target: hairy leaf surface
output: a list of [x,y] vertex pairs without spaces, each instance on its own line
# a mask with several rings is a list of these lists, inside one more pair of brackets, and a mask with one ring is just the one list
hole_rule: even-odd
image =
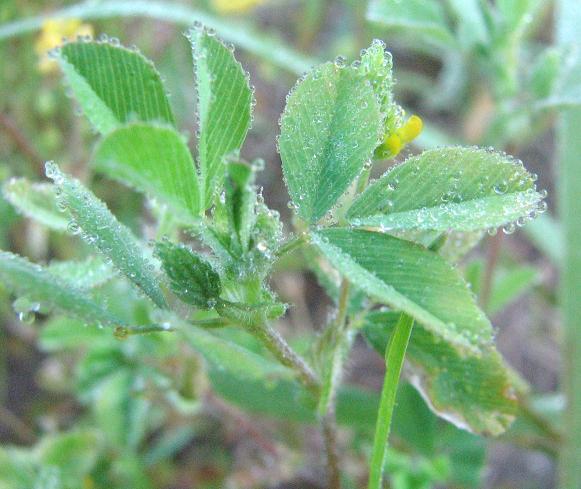
[[137,123],[133,123],[115,130],[108,134],[99,145],[93,157],[96,168],[112,178],[153,196],[168,204],[184,218],[198,216],[200,212],[200,193],[197,175],[192,156],[184,139],[174,128]]
[[5,197],[16,209],[24,215],[37,221],[51,229],[58,231],[66,231],[68,222],[66,215],[59,211],[56,205],[54,185],[46,183],[33,183],[24,178],[12,178],[4,184],[2,189]]
[[536,190],[533,176],[518,162],[503,154],[475,148],[452,147],[425,151],[421,155],[412,157],[389,171],[366,189],[356,200],[347,213],[347,217],[353,225],[379,227],[386,231],[412,229],[445,231],[449,230],[470,231],[501,226],[522,219],[526,219],[540,208],[543,196]]
[[382,123],[378,102],[369,82],[355,68],[338,66],[332,63],[327,63],[316,68],[298,83],[288,98],[281,120],[281,132],[279,140],[279,148],[288,190],[299,215],[310,223],[317,222],[336,202],[359,173],[377,145]]
[[105,42],[70,42],[61,47],[59,51],[59,62],[75,97],[93,126],[102,134],[107,133],[122,124],[133,120],[150,121],[160,121],[174,125],[174,117],[159,74],[151,62],[137,52]]
[[251,123],[251,112],[252,94],[247,76],[241,65],[236,61],[232,52],[218,39],[202,29],[194,29],[190,31],[192,43],[198,100],[199,143],[198,150],[201,182],[204,210],[211,206],[213,197],[223,180],[225,169],[223,158],[228,154],[241,147]]
[[6,251],[0,251],[0,276],[2,284],[17,295],[58,310],[66,314],[71,314],[87,322],[95,322],[108,325],[115,325],[124,324],[121,320],[110,312],[106,308],[84,292],[58,275],[51,273],[45,268],[31,262],[24,258]]
[[62,173],[55,163],[47,163],[46,173],[55,183],[59,190],[59,200],[68,210],[72,218],[74,232],[79,232],[86,241],[101,252],[106,258],[110,259],[114,266],[130,279],[135,284],[159,307],[166,308],[166,302],[159,285],[159,279],[154,271],[154,264],[146,258],[141,244],[128,228],[120,224],[104,203],[98,199],[78,181]]
[[410,315],[431,332],[441,339],[467,351],[477,352],[481,347],[492,344],[492,325],[476,304],[474,298],[466,284],[457,272],[440,256],[416,244],[384,234],[361,230],[335,228],[318,231],[312,234],[312,241],[321,251],[335,268],[352,283],[378,301]]

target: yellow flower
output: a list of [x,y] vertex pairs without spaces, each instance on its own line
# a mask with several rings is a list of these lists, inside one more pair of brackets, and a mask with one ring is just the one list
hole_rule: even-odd
[[404,124],[393,133],[387,136],[382,146],[388,152],[390,157],[396,156],[403,148],[417,137],[421,133],[423,125],[422,119],[416,115],[412,115]]
[[79,19],[48,19],[43,25],[35,46],[35,50],[39,57],[39,68],[42,73],[49,73],[55,71],[57,67],[56,62],[48,56],[49,51],[61,45],[63,38],[74,40],[78,36],[93,36],[93,27],[89,24],[83,24]]
[[262,4],[266,3],[267,0],[212,0],[213,7],[219,12],[224,14],[235,13],[241,13],[246,12]]

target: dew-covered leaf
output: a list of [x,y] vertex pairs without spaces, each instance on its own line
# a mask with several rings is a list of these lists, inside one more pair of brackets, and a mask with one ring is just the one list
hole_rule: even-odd
[[71,232],[80,233],[84,240],[97,249],[120,271],[142,290],[157,306],[162,308],[166,307],[166,302],[159,285],[159,279],[154,270],[154,265],[145,255],[142,245],[127,227],[119,223],[104,203],[97,198],[77,180],[62,173],[55,163],[46,163],[46,175],[53,180],[58,189],[58,200],[61,206],[67,208],[72,220],[68,227]]
[[391,31],[404,32],[415,40],[421,40],[440,47],[449,48],[454,48],[456,44],[454,37],[448,28],[444,10],[438,0],[370,0],[367,12],[367,19]]
[[172,290],[182,301],[203,308],[211,308],[212,301],[215,304],[221,292],[221,282],[220,277],[209,262],[185,246],[174,244],[168,241],[156,242],[156,253],[162,263],[163,269],[169,278],[169,283]]
[[83,261],[52,261],[48,267],[48,271],[63,278],[80,289],[89,289],[103,285],[115,276],[115,272],[111,266],[96,257],[90,257]]
[[446,231],[450,230],[471,231],[507,225],[514,223],[523,224],[533,215],[544,209],[543,195],[536,191],[534,178],[520,163],[503,154],[476,148],[451,147],[429,150],[396,166],[372,184],[356,200],[346,215],[353,225],[377,227],[385,231],[412,229]]
[[211,206],[214,195],[221,185],[224,177],[224,156],[241,147],[251,123],[251,114],[252,94],[247,75],[240,64],[234,57],[233,52],[214,36],[204,29],[192,29],[190,32],[192,44],[198,101],[198,113],[199,131],[198,154],[202,193],[203,208],[207,209]]
[[419,245],[384,234],[361,230],[334,228],[312,233],[312,241],[321,251],[335,268],[353,284],[378,301],[408,314],[443,341],[453,344],[458,348],[474,352],[491,343],[493,334],[491,324],[476,304],[473,295],[461,277],[443,258]]
[[254,185],[254,171],[252,167],[242,162],[235,162],[233,161],[228,163],[228,175],[225,186],[226,192],[226,203],[228,216],[230,227],[234,232],[238,244],[243,253],[247,251],[249,246],[252,230],[256,222],[256,217],[255,210],[257,197]]
[[219,337],[199,328],[189,326],[182,328],[181,332],[188,343],[196,350],[209,362],[211,366],[227,373],[240,381],[259,381],[274,386],[279,379],[290,379],[294,378],[294,373],[285,367],[224,338]]
[[381,113],[384,119],[384,123],[385,127],[383,131],[386,134],[390,134],[400,125],[403,112],[399,106],[394,102],[393,93],[393,63],[391,54],[385,50],[385,42],[374,39],[370,47],[362,51],[360,64],[358,69],[363,76],[369,81],[378,100]]
[[200,193],[197,174],[191,154],[183,137],[174,128],[140,123],[134,123],[119,128],[108,134],[99,144],[93,157],[96,168],[110,177],[155,197],[168,204],[185,219],[192,216],[198,216],[200,212]]
[[60,276],[52,273],[45,268],[31,262],[24,258],[6,251],[0,251],[0,277],[3,285],[19,296],[48,307],[79,318],[90,323],[97,323],[109,325],[116,325],[123,324],[122,320],[106,309],[104,305],[98,302],[85,292],[79,289]]
[[56,207],[56,197],[53,184],[44,183],[33,183],[25,178],[14,178],[7,181],[2,188],[4,197],[20,212],[27,217],[34,219],[51,229],[58,231],[66,231],[68,222],[67,216]]
[[[425,327],[418,325],[413,329],[406,356],[406,373],[410,381],[422,395],[432,410],[438,415],[460,428],[482,435],[498,435],[505,431],[514,419],[518,410],[515,386],[511,372],[504,363],[500,355],[492,345],[482,345],[477,353],[468,355],[464,349],[459,349],[453,344],[445,341]],[[399,317],[399,313],[389,312],[374,312],[367,316],[363,333],[374,348],[382,355]]]
[[68,84],[79,104],[95,129],[104,134],[125,123],[133,120],[165,122],[174,125],[174,117],[159,74],[151,62],[137,52],[106,42],[72,42],[64,45],[59,49],[58,60],[67,80]]
[[371,157],[383,128],[378,101],[368,80],[355,68],[343,67],[341,63],[327,63],[316,68],[297,84],[289,96],[281,121],[281,132],[279,140],[279,148],[288,190],[299,215],[310,223],[315,223],[334,205]]

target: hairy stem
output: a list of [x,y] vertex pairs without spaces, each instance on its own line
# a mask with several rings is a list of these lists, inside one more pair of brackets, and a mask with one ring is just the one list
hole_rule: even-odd
[[279,333],[268,325],[264,324],[262,325],[252,326],[250,330],[268,349],[277,359],[283,365],[294,370],[302,382],[311,392],[317,396],[320,394],[320,383],[315,373],[303,358],[295,352]]
[[387,444],[395,401],[397,389],[406,351],[413,325],[413,318],[402,313],[391,336],[385,352],[386,371],[379,406],[374,440],[370,464],[370,471],[368,489],[381,489],[383,477],[383,468],[386,456]]
[[332,341],[333,348],[330,365],[326,371],[320,395],[318,408],[321,419],[326,448],[327,462],[329,477],[329,489],[339,489],[341,487],[336,440],[335,405],[335,395],[341,376],[344,360],[352,342],[352,337],[347,330],[347,316],[350,285],[347,279],[343,279],[341,283],[337,317],[330,326],[330,337]]
[[327,461],[328,481],[328,489],[340,489],[341,485],[339,465],[339,457],[337,451],[337,433],[334,410],[332,410],[323,417],[321,421],[323,434],[325,445]]

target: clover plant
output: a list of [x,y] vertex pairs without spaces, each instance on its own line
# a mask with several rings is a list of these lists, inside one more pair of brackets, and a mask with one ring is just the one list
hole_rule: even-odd
[[[173,358],[184,367],[196,361],[189,346],[204,358],[214,392],[245,410],[320,423],[326,444],[329,488],[341,487],[341,463],[337,452],[336,423],[369,409],[375,424],[374,446],[369,454],[369,489],[381,487],[392,415],[401,370],[435,413],[460,428],[479,435],[500,435],[514,421],[523,384],[494,348],[494,329],[456,265],[485,232],[512,231],[545,210],[544,195],[522,163],[507,154],[477,147],[441,147],[402,159],[399,152],[422,130],[419,116],[408,117],[393,98],[392,59],[381,41],[375,41],[351,64],[342,58],[316,66],[301,77],[287,97],[277,141],[295,229],[284,229],[278,213],[269,208],[255,180],[264,162],[244,160],[239,154],[251,125],[255,97],[248,75],[234,57],[233,49],[199,24],[188,33],[193,53],[197,101],[197,131],[192,141],[176,125],[171,102],[156,67],[135,49],[127,49],[114,40],[81,39],[65,44],[53,53],[78,104],[99,137],[90,161],[95,171],[146,195],[154,225],[141,237],[125,226],[85,185],[52,162],[45,163],[49,183],[11,180],[3,187],[7,199],[24,214],[57,231],[79,235],[96,256],[80,262],[54,262],[44,267],[6,251],[0,252],[0,278],[17,300],[22,318],[39,313],[55,315],[42,340],[49,350],[53,333],[74,342],[75,335],[94,346],[89,356],[102,362],[80,374],[81,396],[103,421],[107,438],[126,448],[122,457],[129,464],[136,464],[140,443],[161,423],[154,401],[141,395],[137,377],[162,389],[176,381],[175,374],[165,372],[150,358]],[[291,346],[275,325],[291,305],[283,303],[269,281],[275,265],[284,256],[298,252],[336,304],[336,312],[307,347]],[[386,373],[379,403],[354,394],[342,383],[345,362],[358,334],[385,357]],[[186,392],[168,390],[181,409],[188,409]],[[33,458],[18,459],[24,468],[32,466],[45,455],[41,447]],[[82,464],[60,474],[65,485],[75,478]],[[377,169],[388,163],[387,171],[376,178]],[[88,387],[99,382],[98,395]],[[119,391],[129,392],[129,396],[118,400]],[[132,347],[119,349],[117,339]],[[451,42],[442,30],[441,42]]]

